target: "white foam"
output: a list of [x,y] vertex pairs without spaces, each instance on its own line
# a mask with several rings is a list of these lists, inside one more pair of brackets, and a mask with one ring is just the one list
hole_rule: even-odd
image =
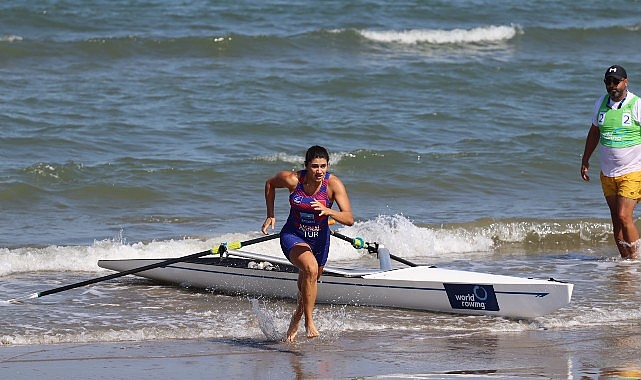
[[[303,168],[304,158],[304,154],[291,154],[282,152],[269,155],[256,157],[255,160],[261,160],[269,162],[282,162],[295,164],[299,164],[301,169]],[[330,164],[335,164],[341,161],[345,157],[354,157],[353,153],[345,152],[330,152]]]
[[396,30],[384,30],[380,31],[372,30],[358,30],[357,32],[364,37],[373,41],[386,43],[415,44],[425,43],[434,44],[451,44],[470,43],[499,42],[509,40],[515,37],[520,31],[519,27],[513,25],[511,26],[488,26],[469,29],[455,29],[451,30],[433,29],[415,29],[398,31]]
[[156,241],[145,243],[140,242],[131,244],[108,240],[94,242],[92,246],[50,246],[42,248],[25,247],[14,249],[0,249],[0,276],[16,273],[26,273],[50,271],[63,271],[94,272],[105,271],[97,266],[97,261],[103,259],[170,258],[184,256],[204,251],[225,242],[231,242],[237,236],[246,236],[248,235],[224,235],[215,240],[204,241],[195,239]]
[[0,42],[8,42],[12,43],[22,41],[23,39],[23,37],[14,35],[0,35]]
[[[361,237],[367,242],[377,242],[389,249],[392,254],[403,257],[441,257],[445,254],[451,254],[477,252],[488,252],[492,251],[494,243],[490,236],[485,235],[482,231],[472,232],[461,229],[437,229],[429,227],[419,227],[402,215],[395,215],[389,216],[383,215],[375,219],[357,223],[353,226],[342,228],[339,232],[351,237]],[[342,249],[337,252],[333,251],[333,258],[342,259],[353,256],[353,252],[347,252]]]
[[[262,236],[259,232],[225,234],[205,240],[191,239],[128,243],[117,240],[96,241],[91,246],[50,246],[42,248],[25,247],[13,249],[0,249],[0,276],[18,273],[27,273],[51,271],[94,272],[106,272],[96,264],[100,259],[172,258],[184,256],[204,251],[225,242],[245,241]],[[484,231],[472,232],[461,229],[439,229],[415,226],[409,219],[401,215],[380,216],[372,220],[357,222],[354,226],[348,227],[338,225],[331,228],[351,238],[360,237],[366,242],[383,244],[394,255],[407,258],[416,257],[441,257],[447,254],[456,254],[474,252],[490,252],[493,247],[493,241]],[[358,261],[369,254],[364,250],[357,250],[343,240],[331,238],[330,261]],[[246,246],[243,250],[270,256],[283,257],[278,238],[260,243]]]

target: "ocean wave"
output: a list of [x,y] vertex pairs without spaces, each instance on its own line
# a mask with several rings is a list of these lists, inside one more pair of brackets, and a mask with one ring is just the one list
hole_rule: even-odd
[[616,38],[635,38],[641,24],[633,24],[621,26],[595,26],[588,28],[580,28],[573,26],[523,26],[515,25],[493,25],[465,28],[444,29],[440,28],[388,29],[343,28],[339,29],[318,29],[280,34],[219,33],[184,35],[153,35],[141,33],[106,35],[75,35],[66,39],[24,37],[12,35],[0,36],[0,48],[5,58],[46,57],[74,56],[91,61],[98,59],[119,59],[131,57],[154,57],[165,58],[184,57],[219,58],[252,56],[281,58],[289,54],[296,55],[302,50],[308,51],[310,56],[320,55],[338,51],[353,52],[367,47],[373,43],[412,48],[419,46],[424,48],[449,46],[454,48],[483,49],[501,47],[520,36],[537,41],[546,42],[552,33],[558,41],[576,40],[578,34],[583,39],[597,38],[604,34]]
[[372,30],[358,30],[359,34],[368,39],[376,42],[389,43],[397,43],[409,45],[418,44],[434,44],[438,45],[449,44],[494,43],[506,41],[511,39],[518,35],[523,33],[522,29],[518,26],[488,26],[469,29],[454,29],[450,30],[436,29],[415,29],[398,31],[396,30],[384,30],[380,31]]
[[470,29],[455,29],[449,30],[437,29],[387,30],[353,29],[337,29],[333,30],[321,29],[286,35],[254,35],[230,33],[203,35],[192,35],[174,36],[137,34],[115,35],[78,36],[67,40],[23,38],[16,36],[8,36],[0,37],[0,42],[11,43],[10,47],[0,45],[7,57],[52,56],[72,55],[94,59],[98,57],[109,58],[123,58],[137,56],[173,57],[180,56],[200,57],[250,55],[257,54],[263,56],[281,55],[289,51],[293,52],[302,49],[311,49],[316,53],[325,50],[329,39],[333,48],[340,47],[345,50],[353,50],[358,46],[360,37],[373,42],[388,43],[398,43],[404,45],[429,44],[441,45],[448,44],[483,44],[507,41],[524,32],[517,26],[489,26]]
[[[384,244],[395,256],[415,259],[421,262],[428,262],[436,260],[478,257],[497,254],[522,254],[584,252],[599,251],[608,246],[611,228],[607,221],[590,220],[484,220],[462,224],[440,225],[417,225],[403,215],[382,215],[374,219],[356,222],[354,226],[337,228],[344,235],[355,238],[359,237],[367,242]],[[180,240],[171,240],[129,243],[120,237],[96,242],[88,246],[60,246],[8,248],[0,249],[0,276],[18,273],[53,271],[103,272],[97,265],[97,261],[103,259],[148,258],[164,258],[179,257],[208,249],[223,242],[248,240],[257,236],[255,232],[237,232],[203,239],[187,238]],[[360,266],[366,252],[357,251],[347,243],[337,239],[332,242],[331,260]],[[279,257],[282,255],[277,239],[250,246],[243,250]],[[365,259],[370,264],[372,259]]]
[[81,174],[84,165],[80,163],[68,162],[64,164],[39,162],[24,169],[23,172],[34,179],[46,179],[55,182],[67,183],[76,180]]
[[7,42],[11,43],[21,41],[23,40],[23,37],[15,35],[0,35],[0,42]]
[[637,32],[641,30],[641,23],[637,23],[629,26],[624,26],[624,28],[628,30],[633,32]]
[[[304,154],[298,155],[281,152],[277,153],[255,157],[254,160],[258,161],[273,162],[282,162],[290,164],[300,164],[302,170],[302,166],[304,162]],[[331,153],[330,151],[330,164],[337,164],[342,160],[347,157],[352,157],[355,155],[350,152],[341,152]]]
[[481,256],[489,254],[521,254],[556,253],[600,251],[610,245],[611,225],[608,220],[580,220],[505,219],[501,220],[487,219],[470,222],[433,225],[424,225],[416,224],[402,215],[380,216],[375,219],[357,223],[352,227],[345,228],[348,234],[353,231],[363,236],[364,240],[373,239],[385,244],[393,252],[397,252],[402,256],[433,259],[438,258],[476,255]]

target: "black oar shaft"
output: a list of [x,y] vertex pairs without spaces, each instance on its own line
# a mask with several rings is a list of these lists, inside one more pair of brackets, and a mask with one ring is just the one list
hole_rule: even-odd
[[402,258],[398,256],[394,255],[390,253],[390,257],[394,260],[406,265],[410,266],[411,267],[415,267],[419,265],[408,260]]
[[[219,253],[217,246],[215,251],[213,247],[212,249],[185,256],[164,260],[163,261],[141,267],[128,270],[76,283],[67,285],[52,289],[47,290],[36,293],[27,298],[37,298],[56,293],[108,280],[156,268],[170,265],[179,262],[187,261],[198,258],[205,255]],[[228,247],[231,249],[237,249],[249,245],[271,240],[279,237],[279,234],[273,234],[241,242],[229,243]]]
[[331,235],[332,235],[343,240],[348,242],[353,245],[355,240],[355,239],[349,237],[333,230],[331,230]]
[[[353,245],[355,244],[355,239],[342,234],[335,231],[331,230],[331,234],[336,237],[346,241]],[[397,256],[390,253],[390,257],[394,260],[409,266],[414,267],[418,266],[419,265],[412,262]],[[365,243],[366,246],[369,246],[369,243]]]
[[36,293],[38,298],[44,296],[64,291],[108,280],[124,276],[141,272],[147,270],[169,265],[179,262],[194,259],[205,255],[212,254],[212,249],[187,256],[171,259],[137,268],[115,273],[108,275],[84,281]]

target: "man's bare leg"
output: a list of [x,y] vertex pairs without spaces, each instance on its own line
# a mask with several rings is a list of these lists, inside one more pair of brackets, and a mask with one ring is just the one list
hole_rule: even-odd
[[638,251],[640,242],[639,233],[634,222],[633,213],[638,200],[617,196],[605,197],[610,210],[613,227],[613,233],[618,250],[622,258],[627,259],[639,259]]

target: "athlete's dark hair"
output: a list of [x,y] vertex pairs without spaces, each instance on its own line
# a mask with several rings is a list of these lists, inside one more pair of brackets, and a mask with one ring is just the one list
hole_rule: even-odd
[[316,158],[324,158],[329,164],[329,155],[327,151],[324,147],[316,145],[314,145],[309,148],[306,153],[304,165],[307,166],[310,162]]

